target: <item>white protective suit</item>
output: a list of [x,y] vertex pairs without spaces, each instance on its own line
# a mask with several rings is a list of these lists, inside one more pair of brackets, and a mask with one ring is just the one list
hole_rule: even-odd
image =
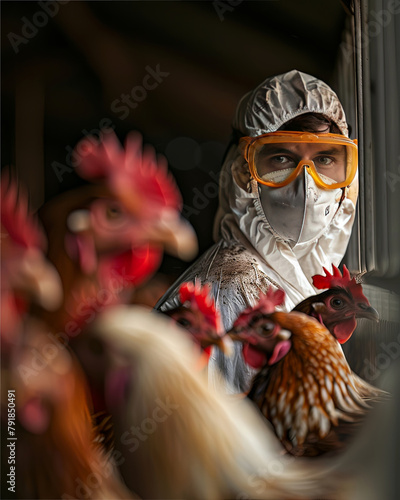
[[[250,177],[247,165],[237,145],[230,147],[220,175],[219,208],[215,220],[214,235],[217,242],[190,267],[168,291],[155,307],[164,312],[179,304],[177,293],[181,282],[199,279],[202,283],[210,282],[227,332],[242,310],[255,303],[261,291],[265,292],[270,285],[282,288],[286,293],[285,310],[290,310],[305,298],[316,293],[312,283],[312,276],[321,273],[323,266],[330,269],[332,264],[338,266],[346,250],[354,219],[357,194],[357,179],[350,189],[324,190],[318,188],[309,174],[305,173],[299,179],[282,188],[271,188],[260,185]],[[294,71],[267,79],[253,91],[245,95],[239,103],[233,125],[240,134],[253,137],[276,131],[286,122],[299,115],[312,112],[324,115],[335,123],[343,135],[348,135],[344,111],[335,93],[323,82],[309,75]],[[253,371],[246,366],[241,355],[241,345],[237,344],[234,358],[226,358],[219,350],[214,350],[209,366],[210,379],[218,367],[227,379],[228,391],[246,391]]]

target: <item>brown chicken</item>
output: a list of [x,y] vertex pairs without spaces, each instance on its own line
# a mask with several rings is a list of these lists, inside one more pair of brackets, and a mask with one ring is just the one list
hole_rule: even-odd
[[[250,338],[259,338],[257,342],[251,340],[264,357],[264,365],[254,379],[248,397],[255,402],[263,414],[272,424],[278,437],[289,452],[296,455],[313,456],[343,448],[349,436],[353,435],[357,426],[364,418],[368,410],[370,401],[375,401],[383,397],[385,393],[368,384],[351,371],[339,343],[324,326],[315,319],[298,311],[288,312],[272,312],[260,315],[253,322]],[[267,295],[262,297],[264,308],[270,311],[283,301],[282,291],[273,292],[270,288]],[[242,330],[236,337],[246,338],[246,331]]]
[[121,482],[117,470],[117,457],[105,451],[99,439],[101,435],[94,426],[88,402],[88,393],[84,376],[77,361],[68,349],[48,334],[41,323],[35,324],[31,322],[24,329],[24,341],[12,354],[12,363],[2,378],[5,385],[15,389],[16,401],[16,418],[14,430],[17,437],[17,453],[16,466],[17,474],[22,480],[16,482],[16,498],[66,498],[85,499],[130,498],[134,497]]
[[316,275],[312,277],[314,286],[319,289],[323,289],[328,288],[328,290],[317,295],[309,297],[297,305],[293,310],[301,312],[314,317],[328,329],[335,337],[340,344],[347,342],[353,333],[357,325],[357,318],[365,318],[377,321],[379,320],[378,312],[371,306],[368,300],[363,293],[362,285],[356,282],[355,278],[350,279],[350,273],[344,264],[343,269],[343,276],[337,267],[333,265],[333,271],[331,275],[324,267],[325,276],[321,275]]
[[102,310],[113,302],[127,302],[126,291],[144,281],[158,268],[164,250],[184,259],[191,259],[198,249],[193,228],[180,217],[181,197],[174,181],[167,171],[166,159],[157,157],[151,148],[142,149],[140,136],[134,133],[130,134],[123,150],[113,132],[103,133],[101,142],[91,138],[84,139],[76,148],[85,152],[77,168],[78,174],[91,183],[57,197],[43,206],[39,213],[48,236],[49,244],[48,257],[60,273],[65,299],[58,311],[45,317],[55,330],[74,336]]
[[[2,231],[1,252],[2,293],[1,300],[2,393],[1,397],[2,417],[8,415],[8,419],[2,419],[2,435],[9,437],[8,444],[16,444],[15,462],[10,464],[10,448],[2,447],[2,477],[10,473],[10,465],[14,465],[17,471],[15,484],[2,481],[2,498],[62,498],[65,494],[75,498],[131,498],[130,494],[119,480],[111,457],[107,456],[96,441],[99,435],[93,425],[89,409],[85,380],[79,366],[67,347],[50,334],[48,326],[29,315],[30,305],[36,303],[47,309],[58,307],[62,297],[61,281],[56,271],[44,256],[45,236],[33,216],[28,213],[26,198],[6,176],[2,176],[1,193],[1,227]],[[10,394],[12,390],[14,412],[10,412]]]
[[146,281],[159,266],[164,250],[182,258],[191,258],[197,249],[196,238],[193,228],[180,217],[181,198],[178,188],[167,170],[166,159],[156,156],[154,151],[148,147],[143,149],[140,136],[134,133],[129,135],[123,149],[113,132],[104,132],[101,141],[90,138],[84,139],[76,148],[84,153],[76,171],[91,183],[56,198],[45,205],[39,212],[48,235],[49,243],[48,256],[60,273],[65,300],[54,313],[38,311],[38,315],[47,322],[52,332],[69,344],[81,363],[87,375],[95,413],[105,412],[104,387],[105,358],[98,342],[82,334],[98,313],[116,303],[129,301],[129,291]]
[[18,189],[16,182],[12,181],[7,173],[3,173],[1,177],[1,294],[0,298],[2,323],[1,334],[3,349],[10,343],[18,343],[18,331],[31,303],[36,303],[46,310],[54,310],[60,306],[62,299],[62,290],[59,275],[52,265],[45,259],[46,238],[36,219],[29,213],[28,208],[27,198],[23,191]]
[[[332,276],[324,267],[325,276],[321,275],[312,276],[315,288],[330,288],[326,291],[307,298],[297,305],[293,310],[304,313],[315,318],[330,331],[340,344],[347,342],[357,326],[357,319],[361,317],[378,321],[379,316],[376,310],[372,307],[363,293],[361,284],[356,282],[355,278],[351,279],[348,269],[344,265],[343,274],[333,264],[333,272]],[[284,302],[284,292],[278,289],[275,293],[271,290],[265,295],[261,294],[258,303],[242,312],[235,322],[229,334],[233,340],[243,341],[243,356],[249,366],[260,369],[265,363],[265,357],[264,352],[270,342],[278,348],[287,349],[287,344],[275,342],[280,339],[284,342],[286,333],[279,332],[278,338],[274,339],[274,329],[268,315]],[[280,356],[284,354],[282,349]]]
[[286,330],[281,328],[270,320],[270,314],[275,311],[275,307],[280,305],[284,302],[285,294],[281,289],[274,290],[270,288],[265,295],[261,293],[257,304],[244,310],[237,319],[228,334],[232,340],[242,342],[242,349],[243,357],[247,364],[253,368],[258,369],[262,368],[267,362],[267,353],[271,351],[273,356],[271,361],[275,362],[282,358],[289,350],[291,346],[289,339],[291,334]]

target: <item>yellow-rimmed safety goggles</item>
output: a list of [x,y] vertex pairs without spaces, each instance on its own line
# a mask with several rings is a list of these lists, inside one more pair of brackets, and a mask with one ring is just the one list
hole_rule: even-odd
[[318,187],[325,189],[335,189],[348,186],[353,180],[357,171],[358,159],[357,141],[338,134],[325,133],[317,134],[306,132],[279,131],[255,137],[244,137],[240,139],[240,144],[243,149],[243,155],[248,163],[251,174],[256,181],[267,186],[279,188],[285,186],[294,180],[305,168],[313,178]]

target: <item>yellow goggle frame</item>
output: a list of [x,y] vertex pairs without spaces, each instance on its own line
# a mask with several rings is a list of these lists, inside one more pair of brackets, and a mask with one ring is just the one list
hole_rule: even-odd
[[[352,140],[342,135],[338,134],[325,133],[317,134],[307,132],[285,131],[279,131],[261,135],[256,137],[242,137],[239,143],[242,149],[242,153],[249,166],[250,173],[255,180],[264,185],[277,188],[286,186],[298,176],[304,166],[313,178],[318,187],[325,189],[334,189],[346,187],[350,185],[356,175],[358,163],[358,153],[357,140]],[[255,162],[255,157],[258,150],[266,144],[275,144],[278,143],[305,143],[346,146],[346,151],[349,156],[347,159],[346,177],[344,181],[330,184],[325,183],[320,177],[316,168],[312,160],[301,160],[295,169],[287,178],[282,181],[277,183],[261,178],[258,174]]]

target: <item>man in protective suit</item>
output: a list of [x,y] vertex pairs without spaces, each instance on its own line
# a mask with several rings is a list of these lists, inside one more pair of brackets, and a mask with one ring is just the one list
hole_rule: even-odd
[[[311,277],[322,272],[322,266],[331,269],[332,264],[338,266],[346,251],[354,220],[357,195],[357,144],[349,139],[344,111],[336,94],[323,82],[312,76],[294,70],[287,73],[267,79],[253,91],[245,95],[239,103],[233,123],[234,133],[238,139],[229,149],[220,174],[219,208],[215,219],[214,236],[216,243],[191,266],[168,291],[155,307],[164,312],[180,304],[177,294],[181,282],[198,280],[211,283],[214,296],[220,309],[224,327],[228,331],[240,313],[246,308],[255,304],[261,292],[265,292],[270,286],[282,288],[286,293],[285,310],[289,310],[307,297],[316,293]],[[253,371],[242,360],[241,345],[236,345],[234,357],[226,358],[219,350],[214,351],[209,364],[210,379],[218,368],[227,380],[228,392],[246,391]]]

